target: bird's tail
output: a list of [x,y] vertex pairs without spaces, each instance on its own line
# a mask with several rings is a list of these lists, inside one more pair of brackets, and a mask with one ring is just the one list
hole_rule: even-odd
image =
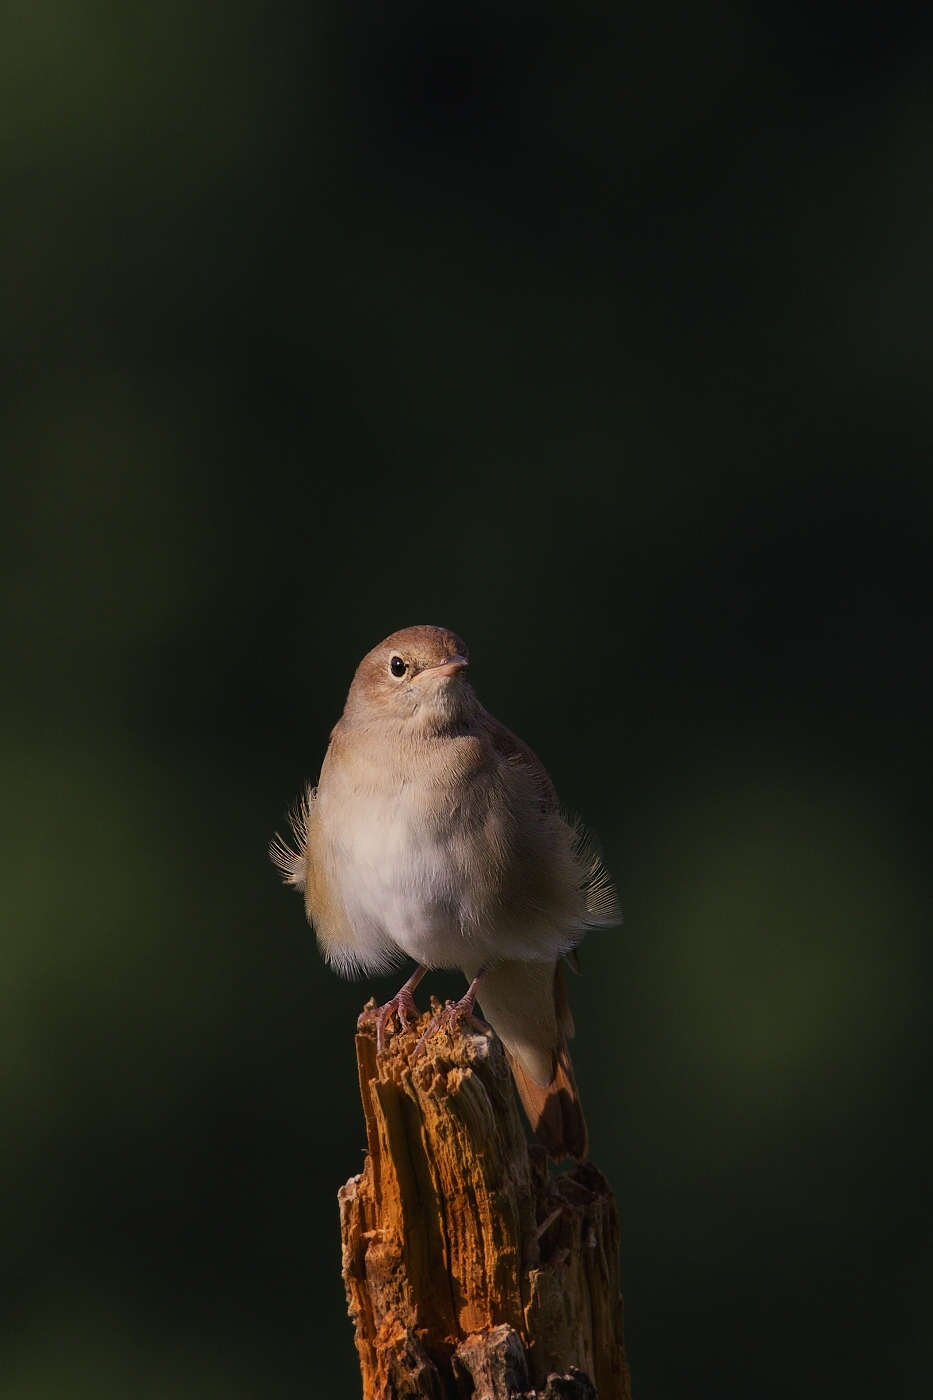
[[535,1134],[552,1158],[573,1157],[582,1161],[588,1154],[587,1132],[567,1045],[567,1037],[574,1034],[560,963],[507,961],[492,966],[478,994],[482,1011],[504,1045],[520,1097]]
[[569,1156],[583,1161],[588,1155],[588,1135],[565,1038],[561,1034],[559,1046],[554,1055],[554,1076],[548,1087],[541,1087],[527,1075],[520,1061],[507,1051],[508,1057],[520,1098],[538,1141],[547,1149],[548,1155],[557,1160]]

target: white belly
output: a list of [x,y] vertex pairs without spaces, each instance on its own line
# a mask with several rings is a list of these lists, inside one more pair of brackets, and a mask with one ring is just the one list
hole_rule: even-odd
[[411,786],[402,786],[395,792],[343,794],[339,804],[328,802],[328,794],[321,794],[323,824],[329,839],[331,866],[355,941],[354,953],[363,966],[375,966],[385,961],[387,943],[420,962],[436,967],[462,967],[474,961],[467,891],[463,888],[448,846],[439,841],[421,815],[425,802]]

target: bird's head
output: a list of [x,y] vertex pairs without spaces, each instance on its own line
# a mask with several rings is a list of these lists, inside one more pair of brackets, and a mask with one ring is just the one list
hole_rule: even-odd
[[433,732],[467,720],[476,712],[478,702],[464,675],[468,666],[467,648],[459,637],[446,629],[432,626],[414,626],[392,634],[369,653],[358,666],[349,694],[345,715],[356,723],[385,721],[425,732]]

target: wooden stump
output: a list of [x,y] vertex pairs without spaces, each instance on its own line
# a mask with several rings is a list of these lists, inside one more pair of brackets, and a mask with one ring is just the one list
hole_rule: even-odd
[[457,1036],[435,1035],[412,1067],[409,1058],[428,1017],[412,1032],[390,1036],[385,1052],[377,1056],[373,1017],[363,1015],[356,1043],[368,1145],[364,1171],[340,1190],[344,1280],[361,1363],[364,1400],[509,1400],[514,1396],[564,1400],[630,1400],[618,1279],[618,1220],[609,1184],[590,1162],[560,1174],[549,1171],[544,1149],[526,1144],[506,1057],[496,1036],[465,1029]]

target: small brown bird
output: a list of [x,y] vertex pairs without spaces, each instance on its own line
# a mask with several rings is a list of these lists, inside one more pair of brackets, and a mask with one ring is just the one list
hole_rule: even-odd
[[277,838],[270,851],[288,883],[304,891],[306,911],[325,957],[340,973],[384,972],[408,955],[418,964],[415,973],[377,1015],[377,1043],[383,1047],[386,1022],[395,1013],[404,1029],[417,1013],[412,993],[428,968],[461,968],[471,985],[465,997],[436,1016],[415,1051],[437,1030],[472,1016],[476,999],[506,1049],[518,1091],[536,1135],[553,1158],[587,1156],[587,1133],[565,1039],[574,1033],[559,958],[572,952],[588,929],[620,923],[614,891],[596,848],[579,826],[561,815],[549,774],[529,747],[484,710],[467,680],[468,654],[462,639],[441,627],[417,626],[394,633],[367,655],[357,669],[342,717],[334,729],[316,790],[309,789],[293,822],[298,851]]

